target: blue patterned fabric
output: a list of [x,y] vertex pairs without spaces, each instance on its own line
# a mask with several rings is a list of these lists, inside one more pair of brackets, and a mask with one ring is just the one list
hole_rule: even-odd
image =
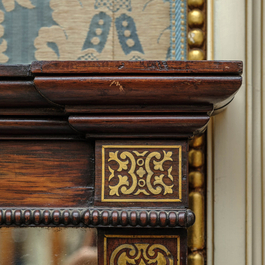
[[[140,53],[144,53],[140,42],[137,33],[137,31],[133,18],[123,13],[120,17],[116,18],[115,23],[118,36],[120,44],[123,50],[126,55],[132,52],[133,51],[139,51]],[[131,44],[130,45],[129,40],[131,40]]]
[[143,60],[159,59],[163,60],[170,59],[177,60],[186,59],[186,0],[64,0],[0,0],[0,63],[14,64],[19,63],[29,63],[35,60]]
[[101,7],[105,7],[105,6],[110,10],[114,12],[116,12],[120,10],[120,9],[124,9],[128,11],[131,11],[131,1],[129,0],[118,0],[114,1],[108,0],[95,0],[95,9],[97,9]]

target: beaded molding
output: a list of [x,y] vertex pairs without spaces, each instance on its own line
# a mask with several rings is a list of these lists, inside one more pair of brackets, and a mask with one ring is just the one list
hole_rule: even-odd
[[206,37],[206,0],[187,0],[188,6],[188,13],[187,17],[188,31],[187,37],[188,49],[188,53],[187,60],[202,60],[206,59],[206,45],[205,41]]
[[205,233],[205,207],[204,203],[205,199],[205,181],[204,177],[205,169],[204,165],[205,161],[205,135],[200,136],[195,136],[190,143],[189,160],[189,188],[190,186],[189,195],[189,206],[195,213],[197,217],[196,222],[193,226],[188,229],[188,246],[189,250],[188,263],[190,265],[204,264],[204,254],[206,250]]
[[97,209],[91,208],[89,209],[0,209],[0,226],[78,226],[101,227],[172,227],[170,228],[179,227],[189,227],[195,222],[195,214],[190,210],[146,210],[138,209],[127,211],[116,209]]

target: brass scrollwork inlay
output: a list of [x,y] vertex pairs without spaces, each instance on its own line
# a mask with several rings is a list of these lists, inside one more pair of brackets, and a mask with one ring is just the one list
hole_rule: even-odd
[[173,255],[170,252],[166,247],[160,244],[154,244],[152,245],[147,243],[124,244],[117,247],[112,253],[110,259],[110,265],[125,265],[129,264],[140,265],[154,265],[152,264],[161,265],[173,265],[174,263]]
[[182,191],[181,181],[182,175],[181,176],[182,158],[181,145],[163,146],[134,145],[128,146],[119,146],[109,145],[107,146],[102,146],[102,201],[138,201],[143,200],[162,201],[181,201]]
[[[173,161],[172,157],[172,152],[167,152],[163,150],[164,155],[162,160],[161,157],[161,153],[157,152],[150,152],[145,159],[141,158],[136,160],[134,156],[131,152],[126,151],[122,152],[116,151],[115,153],[110,151],[108,162],[113,160],[117,162],[119,166],[117,170],[119,173],[123,170],[127,170],[129,164],[131,165],[128,173],[131,178],[131,186],[128,180],[128,176],[123,176],[120,174],[118,175],[119,181],[117,185],[113,186],[109,186],[110,190],[108,195],[114,196],[112,195],[120,196],[119,189],[122,194],[130,194],[137,195],[141,193],[148,195],[152,194],[156,195],[161,193],[162,191],[164,196],[168,193],[173,193],[172,187],[173,189],[174,184],[170,185],[165,184],[163,180],[165,174],[160,174],[159,176],[155,176],[151,168],[151,163],[155,170],[165,171],[163,167],[164,162],[168,160]],[[114,170],[109,166],[108,168],[110,172],[109,181],[113,178],[114,174]],[[171,174],[172,166],[167,169],[168,176],[173,182],[173,178]],[[136,163],[140,167],[135,171],[136,167]],[[154,158],[158,159],[157,160],[161,159],[160,161],[152,160]],[[154,178],[153,185],[151,180],[153,176]],[[146,189],[139,189],[140,186],[142,188],[146,186]],[[146,175],[146,180],[142,179]],[[137,177],[142,178],[138,180]],[[121,159],[118,158],[119,154]],[[144,165],[145,169],[141,166]]]

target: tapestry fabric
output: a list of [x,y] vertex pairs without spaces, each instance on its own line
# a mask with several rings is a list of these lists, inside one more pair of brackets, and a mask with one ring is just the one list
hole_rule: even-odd
[[14,64],[19,63],[29,63],[35,60],[158,60],[186,60],[186,0],[0,0],[0,63]]

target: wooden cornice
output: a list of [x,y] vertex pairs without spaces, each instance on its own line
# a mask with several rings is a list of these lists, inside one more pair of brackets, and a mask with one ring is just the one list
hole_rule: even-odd
[[120,128],[123,127],[123,137],[184,137],[191,136],[204,130],[211,115],[227,106],[241,85],[242,62],[212,61],[188,61],[184,62],[172,61],[140,61],[136,62],[120,61],[100,61],[94,62],[72,61],[54,61],[50,62],[34,62],[30,65],[20,65],[0,66],[0,123],[1,127],[0,138],[28,136],[33,135],[40,137],[61,135],[63,137],[94,137],[121,137]]
[[[194,213],[188,209],[188,138],[205,130],[211,115],[225,108],[232,99],[241,85],[242,63],[237,61],[233,62],[196,61],[192,62],[162,61],[129,62],[123,61],[104,61],[89,62],[75,61],[57,62],[34,62],[30,65],[18,65],[0,66],[0,134],[2,159],[0,166],[2,171],[0,191],[0,226],[68,226],[115,227],[152,227],[183,228],[193,225],[195,218]],[[157,174],[155,184],[148,180],[139,179],[129,180],[128,185],[135,186],[138,191],[134,194],[116,193],[114,200],[108,190],[120,184],[110,181],[110,172],[116,170],[111,163],[120,163],[110,157],[124,149],[131,157],[130,163],[140,168],[145,163],[151,162],[144,157],[149,151],[162,165],[154,169]],[[164,186],[164,192],[155,190],[150,186],[154,185]],[[173,164],[167,164],[161,170],[164,160]],[[147,190],[142,189],[148,181]],[[128,169],[126,165],[122,170]],[[159,160],[162,154],[163,160]],[[145,198],[146,192],[149,198]]]

